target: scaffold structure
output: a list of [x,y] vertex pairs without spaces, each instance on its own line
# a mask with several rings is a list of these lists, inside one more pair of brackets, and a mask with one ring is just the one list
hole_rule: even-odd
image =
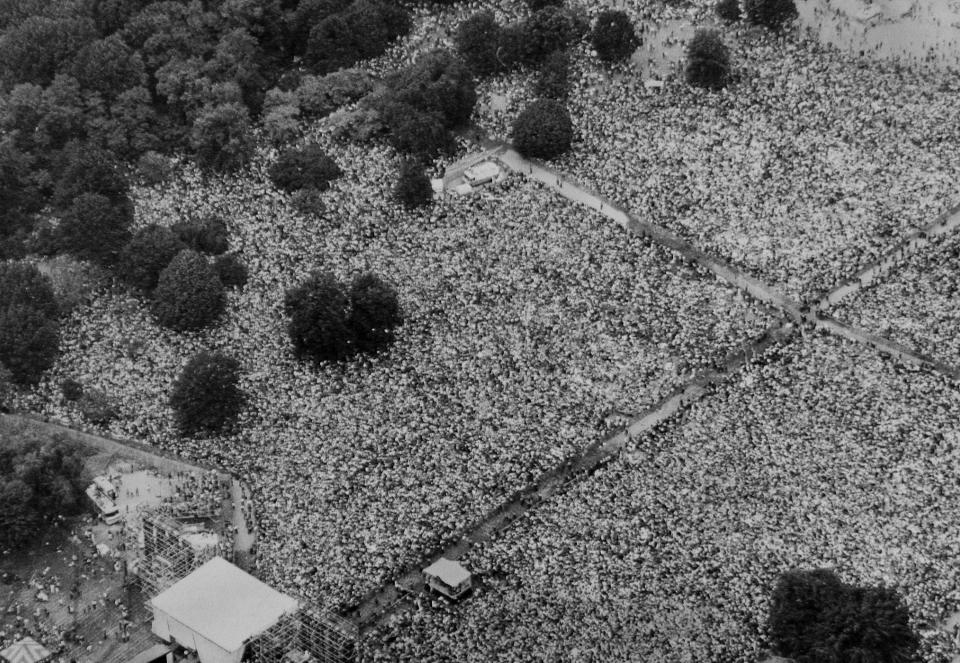
[[312,608],[303,607],[297,612],[284,618],[273,627],[250,642],[247,650],[250,661],[254,663],[355,663],[358,659],[358,630],[355,624],[333,613]]

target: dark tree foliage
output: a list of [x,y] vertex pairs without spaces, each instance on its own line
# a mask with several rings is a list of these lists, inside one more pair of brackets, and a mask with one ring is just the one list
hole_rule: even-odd
[[794,0],[744,0],[744,14],[749,23],[762,26],[778,32],[783,29],[787,23],[798,16]]
[[84,392],[82,384],[74,378],[66,378],[61,381],[60,387],[63,399],[68,402],[76,402],[82,397]]
[[545,7],[551,6],[555,6],[559,7],[563,5],[563,0],[527,0],[527,4],[532,11],[537,11]]
[[790,571],[782,575],[773,593],[768,625],[772,640],[779,653],[801,663],[907,663],[914,660],[920,640],[910,627],[908,610],[895,590],[882,587],[863,588],[844,584],[830,570],[818,569],[810,571]]
[[112,36],[89,43],[80,51],[72,62],[70,72],[82,88],[96,92],[111,100],[125,90],[141,85],[145,76],[145,68],[139,56],[127,46],[118,35]]
[[373,353],[383,350],[393,342],[395,328],[402,324],[403,319],[396,289],[375,274],[367,273],[359,276],[351,283],[349,294],[351,308],[348,323],[353,335],[354,348],[360,352]]
[[203,256],[194,251],[188,249],[180,252],[161,273],[152,300],[152,310],[161,325],[179,331],[196,330],[211,324],[223,311],[225,304],[224,288],[213,268]]
[[551,99],[542,99],[534,102],[521,112],[513,125],[513,142],[518,151],[525,156],[546,159],[552,159],[569,150],[573,136],[573,127],[568,110],[563,104]]
[[81,449],[56,437],[45,439],[29,433],[4,427],[0,432],[0,526],[0,549],[19,549],[37,541],[58,516],[68,516],[81,512],[86,504],[84,490],[89,481],[84,465],[83,453]]
[[130,228],[133,218],[133,209],[128,200],[115,205],[108,197],[95,193],[83,193],[77,197],[61,218],[57,231],[57,242],[61,252],[108,267],[115,264],[123,247],[130,238]]
[[470,16],[458,25],[454,38],[456,49],[469,68],[478,76],[488,76],[502,70],[505,66],[498,55],[501,45],[501,28],[497,21],[493,12],[489,10],[484,10]]
[[92,20],[86,18],[31,16],[22,22],[9,26],[0,37],[0,80],[10,85],[18,83],[34,83],[42,86],[48,84],[62,65],[70,61],[80,49],[98,37]]
[[38,187],[34,184],[31,171],[32,159],[26,154],[17,149],[10,140],[0,140],[0,238],[7,238],[27,229],[31,223],[33,214],[42,208],[44,199]]
[[374,0],[358,0],[344,10],[328,16],[315,25],[310,31],[304,57],[305,62],[314,72],[324,74],[351,66],[360,60],[381,55],[393,40],[408,33],[413,25],[409,10],[390,2]]
[[256,39],[244,28],[237,28],[223,35],[217,45],[212,57],[206,62],[203,68],[204,73],[213,83],[233,83],[239,87],[244,104],[254,116],[259,115],[263,103],[265,91],[268,85],[268,80],[264,70],[267,64],[266,58]]
[[373,90],[375,80],[369,73],[360,69],[343,69],[321,77],[305,76],[300,79],[296,91],[296,95],[300,109],[305,116],[312,118],[324,117],[339,108],[359,100]]
[[416,160],[406,160],[401,164],[397,181],[393,191],[393,197],[400,205],[409,210],[429,205],[433,199],[433,189],[422,163]]
[[0,311],[15,305],[26,305],[35,309],[48,319],[55,320],[59,314],[59,310],[55,295],[49,278],[45,276],[32,264],[20,262],[2,262],[0,266]]
[[209,215],[204,217],[177,222],[170,229],[185,247],[197,252],[212,255],[219,255],[226,252],[229,247],[228,232],[226,224],[221,217],[214,215]]
[[201,352],[189,361],[175,382],[170,399],[170,406],[174,411],[178,428],[183,435],[193,435],[199,433],[216,433],[235,421],[244,405],[245,397],[239,386],[240,365],[236,360],[220,353]]
[[569,69],[569,57],[564,51],[557,51],[547,57],[543,64],[534,82],[534,93],[538,97],[560,100],[566,99],[570,92]]
[[298,148],[288,148],[281,153],[277,162],[270,167],[269,174],[274,185],[287,192],[293,192],[302,189],[326,190],[332,180],[339,178],[343,171],[318,143],[312,143]]
[[741,16],[740,0],[718,0],[715,9],[717,16],[722,20],[726,22],[732,23],[740,20]]
[[305,282],[287,291],[284,301],[284,313],[290,317],[288,332],[296,355],[301,358],[307,358],[317,362],[338,361],[348,358],[353,352],[352,333],[348,324],[349,300],[342,286],[332,274],[325,272],[318,272],[311,275]]
[[164,143],[158,132],[159,119],[151,104],[150,92],[145,87],[134,87],[120,93],[110,107],[109,114],[98,121],[89,122],[87,128],[93,140],[124,159],[132,161],[147,152],[160,148]]
[[719,33],[714,30],[697,30],[687,47],[686,79],[689,84],[699,87],[711,89],[719,89],[726,86],[730,77],[730,63],[729,50],[722,40]]
[[289,45],[293,54],[302,55],[307,49],[312,28],[322,22],[327,18],[345,11],[350,5],[353,0],[300,0],[295,9],[287,15],[287,31],[290,41]]
[[54,205],[61,208],[69,208],[77,198],[83,194],[95,194],[106,197],[112,204],[124,204],[129,202],[128,195],[129,186],[122,174],[120,164],[112,153],[92,145],[75,142],[66,147],[57,168],[57,178],[53,198]]
[[563,50],[583,37],[589,26],[582,16],[569,9],[553,6],[547,6],[537,11],[522,24],[521,61],[525,64],[536,64],[543,61],[551,52]]
[[598,15],[591,34],[591,42],[600,59],[609,62],[628,59],[640,45],[640,40],[637,36],[633,25],[626,13],[619,10],[605,10]]
[[417,61],[386,80],[387,87],[392,91],[390,97],[392,101],[409,105],[426,113],[438,113],[443,119],[444,126],[451,128],[464,126],[468,123],[477,99],[475,82],[470,71],[462,61],[447,50],[435,50],[420,57]]
[[122,249],[117,270],[119,276],[132,286],[148,294],[156,287],[160,274],[177,254],[186,247],[171,229],[154,224],[139,229]]
[[10,372],[14,382],[26,385],[36,385],[40,380],[43,373],[53,365],[57,355],[59,344],[59,327],[57,321],[45,315],[43,311],[27,303],[15,303],[0,310],[0,361]]
[[232,102],[205,107],[194,122],[191,133],[191,145],[195,152],[197,163],[203,169],[219,171],[235,171],[247,164],[253,153],[254,143],[251,131],[248,111],[242,104]]
[[452,146],[452,137],[444,126],[444,118],[437,112],[426,112],[407,104],[393,102],[389,102],[380,107],[381,118],[387,128],[387,139],[389,144],[400,153],[421,158],[431,158],[437,154],[449,151]]
[[217,257],[214,263],[214,268],[225,288],[241,288],[247,283],[248,277],[248,271],[245,265],[236,254],[228,253]]

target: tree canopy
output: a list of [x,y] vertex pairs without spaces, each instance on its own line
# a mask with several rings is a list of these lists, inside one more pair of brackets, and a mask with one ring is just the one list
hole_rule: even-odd
[[196,330],[211,324],[223,311],[225,304],[224,288],[215,271],[205,257],[190,249],[184,249],[177,254],[159,276],[157,286],[153,294],[152,309],[161,325],[179,331]]
[[181,434],[216,433],[235,421],[245,402],[245,397],[239,386],[240,367],[236,360],[223,354],[203,351],[192,358],[183,369],[174,384],[170,399],[170,406],[174,411],[178,428]]
[[726,86],[730,77],[730,63],[729,50],[722,40],[719,33],[714,30],[701,30],[696,31],[687,48],[686,80],[689,84],[699,87],[711,89],[718,89]]
[[609,62],[628,59],[640,44],[633,25],[626,13],[620,10],[605,10],[598,14],[591,33],[591,42],[600,59]]
[[564,105],[552,99],[542,99],[533,102],[519,114],[513,126],[513,142],[518,151],[525,156],[546,159],[552,159],[569,150],[572,142],[573,134],[573,125],[568,111]]

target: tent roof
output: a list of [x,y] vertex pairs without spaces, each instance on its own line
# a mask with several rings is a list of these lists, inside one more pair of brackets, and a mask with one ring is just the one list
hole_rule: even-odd
[[9,663],[36,663],[47,660],[51,655],[51,652],[32,638],[26,637],[21,640],[13,644],[0,652],[0,658]]
[[238,651],[247,640],[261,634],[277,623],[283,615],[295,613],[300,605],[296,600],[273,589],[220,557],[214,557],[150,601],[153,608],[166,614],[228,652]]
[[137,654],[134,658],[129,660],[128,663],[151,663],[162,656],[176,648],[175,645],[161,643],[163,644],[156,644],[144,651]]
[[456,587],[465,580],[469,579],[471,575],[459,562],[442,557],[422,571],[427,575],[435,576],[450,587]]

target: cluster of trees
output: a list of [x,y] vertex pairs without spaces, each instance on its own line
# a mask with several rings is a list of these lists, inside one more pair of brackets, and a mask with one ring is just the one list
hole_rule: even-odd
[[904,663],[915,660],[920,640],[910,626],[907,607],[896,591],[885,587],[860,587],[843,583],[831,570],[817,569],[808,571],[790,571],[781,576],[774,591],[768,621],[768,629],[774,646],[779,654],[800,663]]
[[789,22],[795,19],[798,15],[794,0],[742,0],[743,4],[741,9],[741,0],[718,0],[715,9],[718,16],[726,22],[737,22],[744,16],[750,24],[761,26],[776,31],[782,30]]
[[361,353],[375,353],[385,349],[393,342],[396,328],[404,321],[396,290],[379,276],[369,273],[359,275],[346,288],[332,273],[319,271],[310,275],[305,281],[285,293],[284,310],[289,319],[288,331],[296,356],[317,362],[342,361]]
[[32,385],[39,382],[44,372],[54,364],[59,348],[59,308],[49,279],[40,273],[34,265],[20,262],[0,263],[0,361],[10,380],[17,384]]
[[4,444],[0,445],[0,549],[7,550],[23,547],[36,540],[61,516],[67,516],[81,512],[86,504],[84,490],[89,481],[80,449],[58,438],[44,439],[25,430],[12,430],[5,427],[0,432]]
[[239,385],[240,367],[236,360],[224,354],[204,351],[192,358],[183,369],[174,384],[169,403],[174,412],[177,426],[181,434],[188,435],[219,432],[235,422],[245,403],[246,397]]

